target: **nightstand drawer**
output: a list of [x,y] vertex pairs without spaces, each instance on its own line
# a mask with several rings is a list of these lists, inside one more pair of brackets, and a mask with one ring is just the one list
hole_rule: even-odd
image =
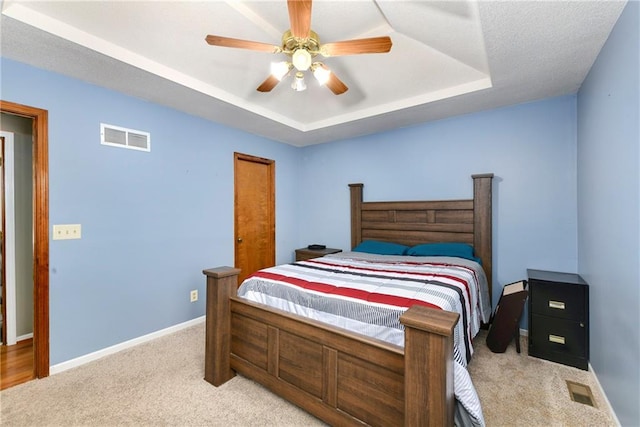
[[565,320],[532,314],[531,318],[536,327],[530,332],[529,339],[529,353],[531,356],[538,357],[577,367],[583,369],[587,369],[587,344],[584,323]]
[[569,319],[577,321],[584,321],[585,311],[585,287],[568,284],[552,283],[541,281],[535,281],[535,292],[530,294],[530,301],[532,313],[564,319]]

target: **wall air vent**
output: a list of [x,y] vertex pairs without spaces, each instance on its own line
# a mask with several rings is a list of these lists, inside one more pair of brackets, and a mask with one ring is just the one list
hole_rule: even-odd
[[101,144],[106,145],[143,151],[150,151],[150,133],[101,123]]

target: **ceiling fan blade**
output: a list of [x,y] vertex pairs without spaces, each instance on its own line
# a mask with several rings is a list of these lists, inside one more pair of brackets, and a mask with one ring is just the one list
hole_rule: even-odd
[[336,76],[332,73],[326,85],[335,95],[339,95],[347,91],[348,87]]
[[280,81],[275,76],[271,75],[269,75],[269,76],[257,89],[257,91],[264,92],[270,92]]
[[339,95],[347,91],[348,88],[326,65],[322,64],[320,66],[325,70],[330,72],[328,80],[325,84],[335,95]]
[[381,53],[389,52],[392,46],[392,42],[389,36],[384,36],[382,37],[378,37],[352,40],[329,43],[323,44],[320,49],[321,56],[336,56],[358,54]]
[[272,53],[278,53],[282,50],[279,46],[271,45],[272,44],[244,40],[226,37],[214,35],[207,35],[206,42],[211,45],[225,47],[246,49]]
[[312,0],[287,0],[290,21],[291,33],[295,38],[305,38],[309,37],[311,25]]

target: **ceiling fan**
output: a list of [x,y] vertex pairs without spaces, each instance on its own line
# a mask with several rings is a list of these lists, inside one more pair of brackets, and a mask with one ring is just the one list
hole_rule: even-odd
[[300,91],[305,89],[304,72],[310,70],[319,82],[327,86],[334,94],[339,95],[347,91],[348,87],[323,63],[313,60],[318,54],[324,57],[374,53],[385,53],[390,51],[392,44],[389,36],[358,39],[321,44],[317,33],[311,30],[311,18],[312,0],[287,0],[290,25],[290,29],[284,32],[281,46],[214,35],[207,35],[206,40],[209,45],[235,48],[239,48],[272,53],[283,53],[289,56],[290,60],[272,64],[270,76],[256,89],[261,92],[269,92],[286,76],[295,68],[294,79],[291,87],[295,90]]

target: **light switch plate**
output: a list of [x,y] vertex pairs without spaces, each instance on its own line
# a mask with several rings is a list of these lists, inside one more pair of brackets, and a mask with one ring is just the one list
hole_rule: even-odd
[[63,224],[59,225],[53,225],[53,240],[76,239],[81,239],[81,224]]

